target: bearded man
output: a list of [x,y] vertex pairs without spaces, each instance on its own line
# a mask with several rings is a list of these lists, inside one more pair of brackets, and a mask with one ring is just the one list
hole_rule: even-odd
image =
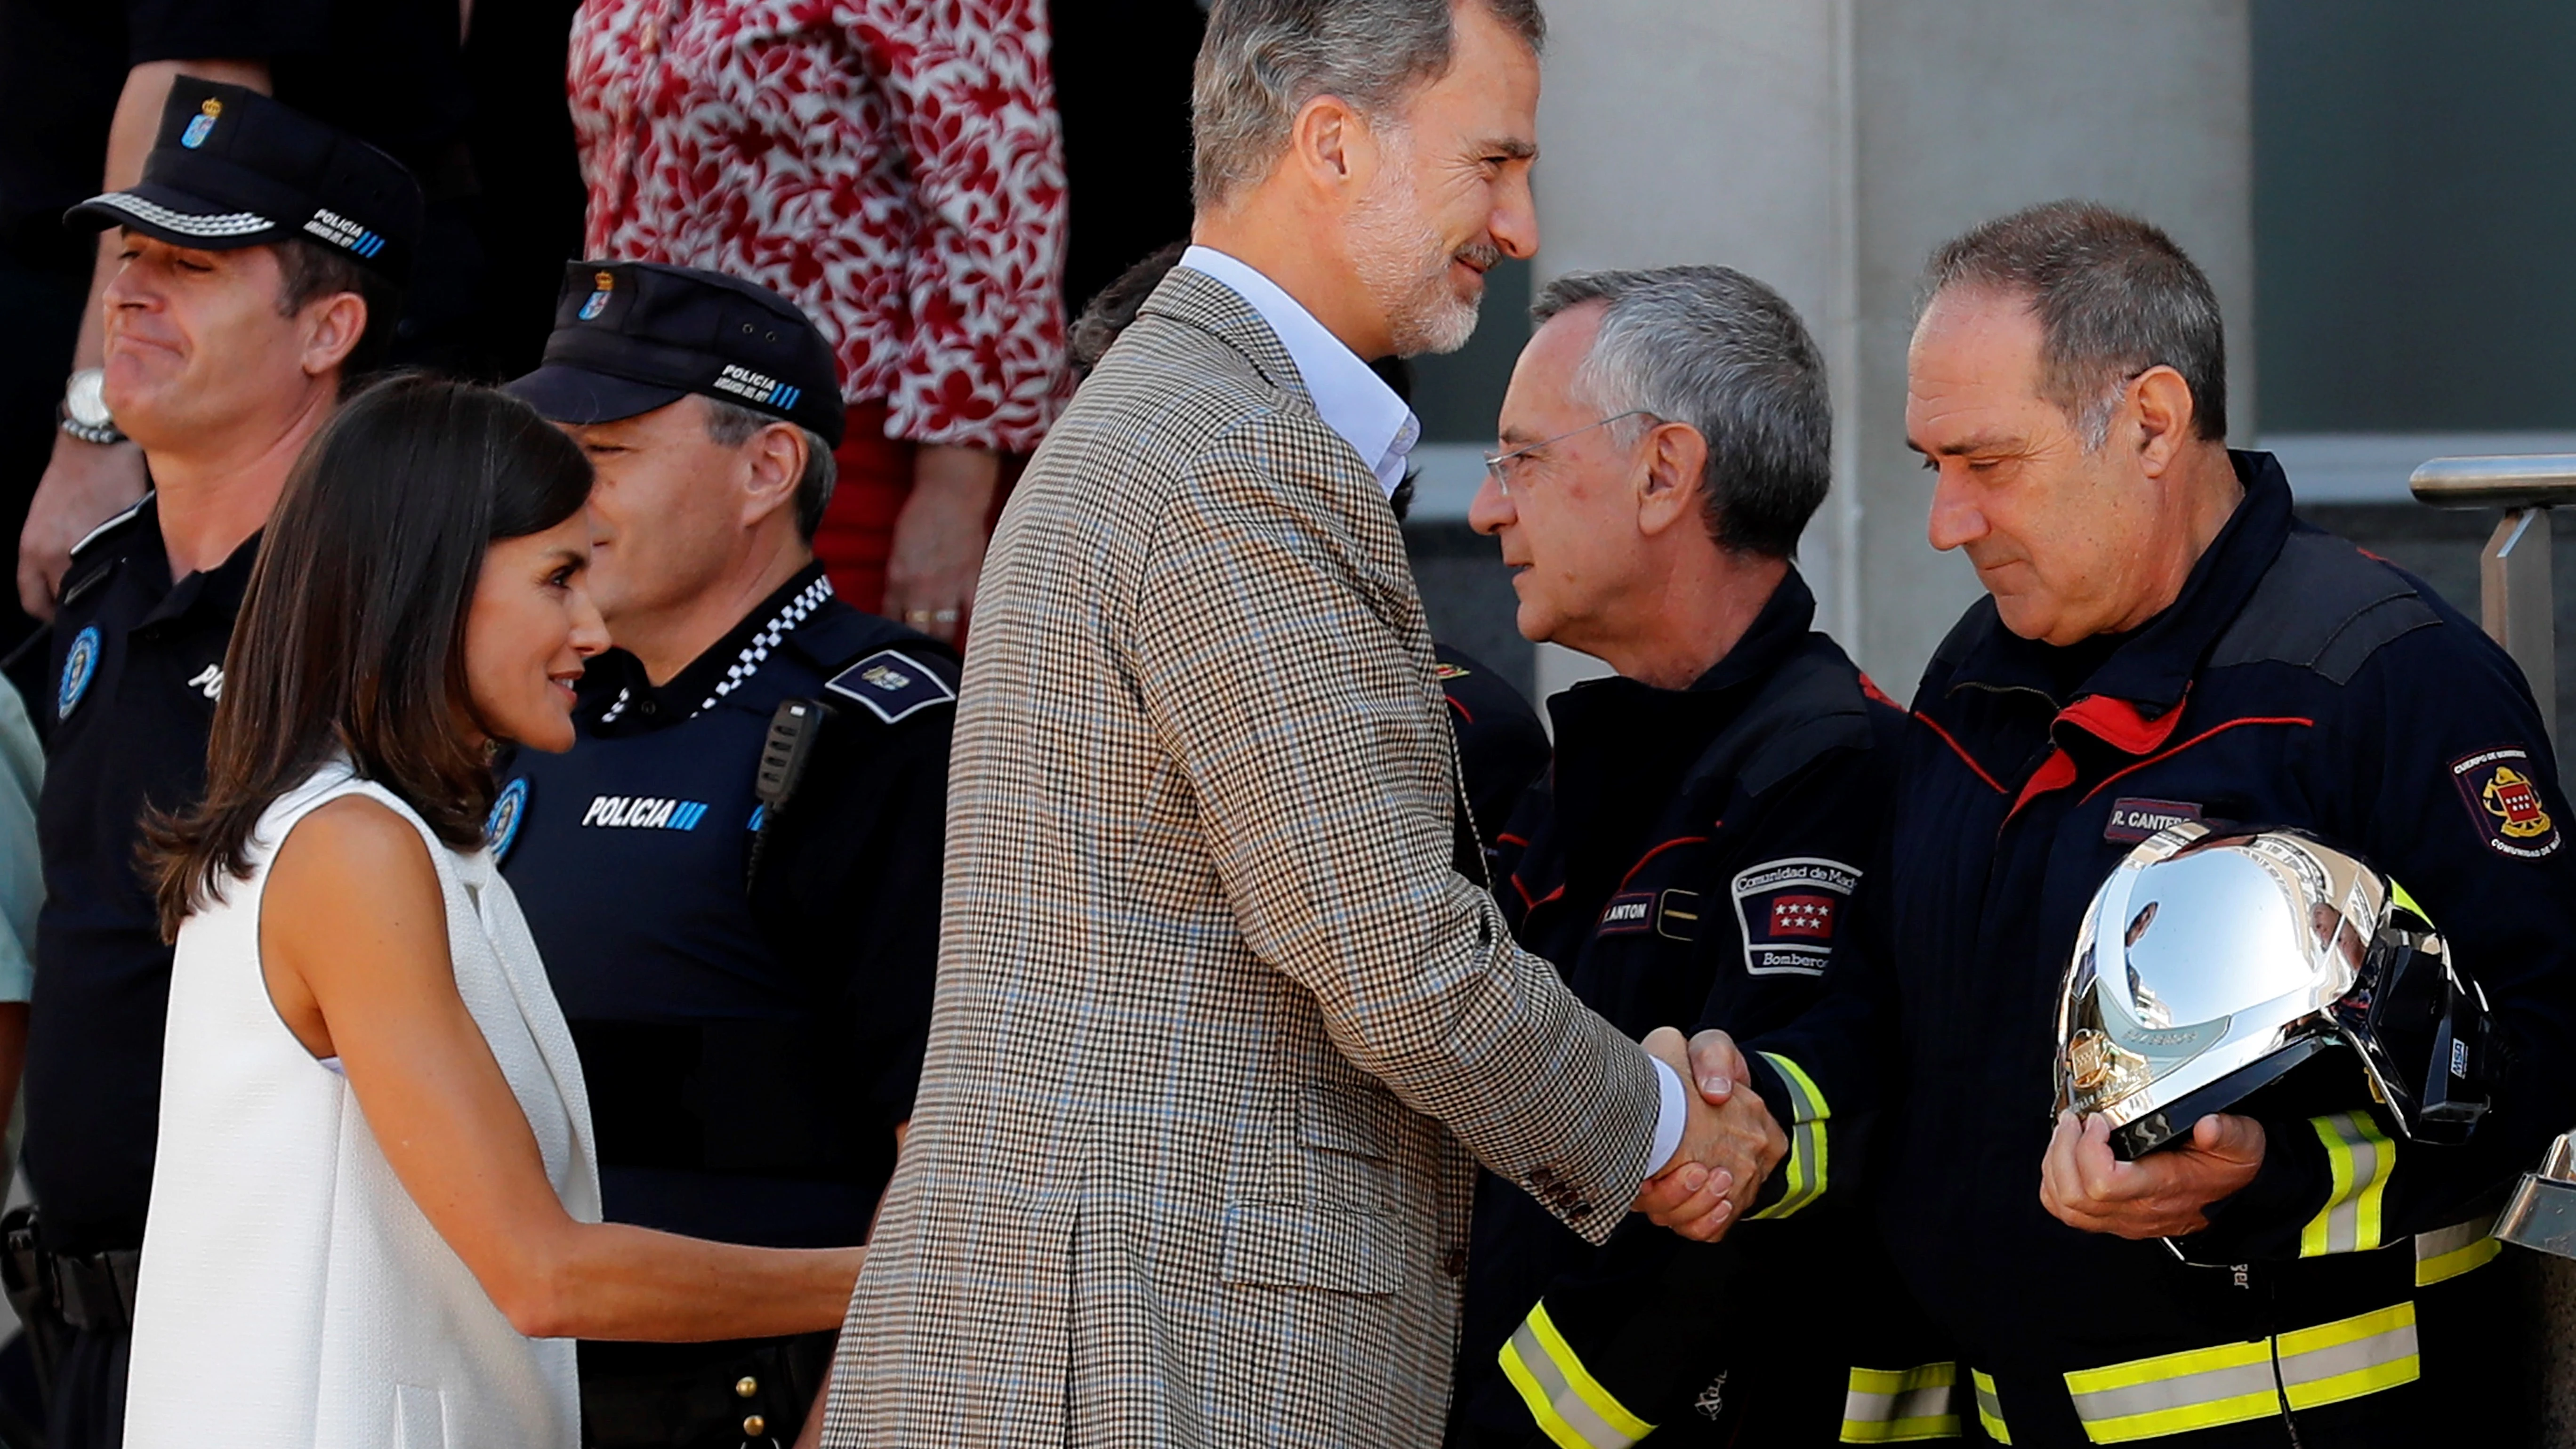
[[1533,0],[1219,0],[1195,81],[1197,242],[1109,350],[1033,463],[996,532],[957,716],[937,1005],[913,1122],[844,1331],[822,1439],[828,1445],[1434,1445],[1442,1434],[1476,1157],[1595,1243],[1636,1205],[1693,1237],[1713,1237],[1741,1214],[1787,1141],[1752,1091],[1713,1105],[1683,1087],[1680,1036],[1660,1030],[1651,1055],[1576,1001],[1547,962],[1516,948],[1474,860],[1452,852],[1460,779],[1424,616],[1389,502],[1419,427],[1366,361],[1464,343],[1488,267],[1536,248],[1530,192],[1542,23]]

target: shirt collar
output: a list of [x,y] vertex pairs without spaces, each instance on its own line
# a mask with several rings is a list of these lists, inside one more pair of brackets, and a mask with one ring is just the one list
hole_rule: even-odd
[[1690,687],[1694,691],[1723,691],[1750,680],[1765,678],[1808,636],[1814,618],[1815,600],[1795,565],[1790,566],[1738,641]]
[[1248,264],[1207,246],[1191,245],[1178,262],[1233,289],[1267,323],[1294,364],[1320,419],[1353,448],[1390,496],[1404,478],[1407,457],[1420,438],[1420,423],[1404,401],[1364,362],[1287,293]]
[[137,511],[136,547],[128,557],[140,556],[152,585],[163,589],[160,599],[135,626],[140,628],[179,618],[199,609],[212,609],[225,618],[237,618],[258,553],[262,535],[255,532],[213,569],[191,573],[174,581],[168,578],[168,547],[158,519],[157,494],[148,496]]
[[[773,650],[834,593],[821,561],[809,562],[663,686],[652,685],[640,661],[623,651],[613,651],[602,659],[603,681],[616,689],[601,713],[599,724],[615,724],[633,713],[649,713],[652,724],[678,723],[706,710],[754,676]],[[648,701],[654,707],[648,712],[637,709]]]
[[1691,739],[1687,752],[1695,755],[1706,744],[1708,732],[1722,727],[1754,694],[1752,687],[1770,678],[1809,637],[1815,609],[1814,596],[1792,565],[1735,644],[1713,665],[1684,689],[1664,689],[1618,675],[1582,681],[1546,702],[1557,725],[1560,754],[1597,719],[1612,720],[1619,739],[1637,745],[1636,724],[1647,718],[1681,722],[1676,737]]

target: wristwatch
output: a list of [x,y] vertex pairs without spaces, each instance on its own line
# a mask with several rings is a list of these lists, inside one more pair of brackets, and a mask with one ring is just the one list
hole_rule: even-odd
[[90,367],[75,372],[67,379],[58,425],[63,432],[84,442],[100,445],[111,445],[127,441],[126,436],[117,428],[103,396],[103,367]]

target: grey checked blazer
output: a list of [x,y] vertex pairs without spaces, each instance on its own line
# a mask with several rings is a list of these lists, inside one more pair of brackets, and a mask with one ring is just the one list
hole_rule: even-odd
[[980,589],[955,741],[937,1004],[915,1116],[846,1324],[825,1421],[828,1446],[1436,1445],[1446,1409],[1475,1154],[1596,1240],[1607,1236],[1639,1189],[1659,1095],[1647,1057],[1569,994],[1547,962],[1516,949],[1488,895],[1452,870],[1453,749],[1422,609],[1385,495],[1360,457],[1319,419],[1277,337],[1231,289],[1186,268],[1164,281],[1041,448],[1003,516]]

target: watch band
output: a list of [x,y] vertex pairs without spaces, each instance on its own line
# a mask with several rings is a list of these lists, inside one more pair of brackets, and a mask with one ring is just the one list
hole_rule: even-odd
[[67,411],[58,411],[58,428],[64,433],[82,442],[103,446],[110,446],[128,441],[127,436],[112,424],[97,426],[82,423],[72,418]]

